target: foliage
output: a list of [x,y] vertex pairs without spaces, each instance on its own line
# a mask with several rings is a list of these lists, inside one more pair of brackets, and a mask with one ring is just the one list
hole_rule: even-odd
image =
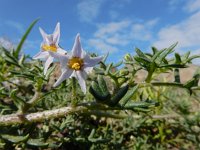
[[[174,57],[170,57],[174,52],[175,47],[177,43],[170,46],[170,47],[159,50],[152,46],[152,53],[145,53],[138,48],[135,49],[137,55],[133,56],[128,53],[121,62],[107,64],[106,60],[107,56],[94,68],[93,73],[87,78],[87,92],[85,96],[80,89],[77,82],[69,79],[56,88],[51,87],[59,67],[57,63],[53,64],[44,76],[42,64],[40,61],[34,61],[28,56],[21,53],[22,46],[32,28],[37,21],[36,19],[30,26],[16,49],[11,50],[0,47],[0,124],[1,128],[0,133],[0,148],[5,149],[99,149],[170,149],[174,148],[181,149],[200,149],[200,104],[199,81],[200,73],[198,69],[193,77],[185,83],[181,83],[180,69],[188,67],[192,60],[199,57],[198,55],[190,56],[189,52],[183,55],[175,53]],[[164,73],[173,74],[173,81],[168,81],[165,77],[158,78]],[[147,75],[142,81],[137,81],[137,76],[141,75],[140,71],[145,71]],[[31,116],[40,116],[36,120],[29,118]],[[70,106],[75,99],[76,105]],[[97,55],[91,54],[92,58]]]

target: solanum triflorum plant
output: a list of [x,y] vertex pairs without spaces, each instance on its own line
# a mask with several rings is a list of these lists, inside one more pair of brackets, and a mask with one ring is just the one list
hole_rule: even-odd
[[[174,57],[167,57],[173,53],[177,43],[161,50],[152,46],[152,52],[146,53],[137,48],[135,57],[129,54],[125,55],[123,61],[116,63],[107,63],[105,59],[109,56],[99,56],[95,54],[86,52],[82,49],[80,34],[76,35],[71,51],[66,51],[59,46],[60,32],[60,23],[57,23],[53,34],[47,34],[39,27],[43,40],[40,46],[40,52],[35,55],[30,62],[30,57],[21,53],[21,48],[31,30],[37,21],[36,19],[30,26],[15,50],[9,50],[1,47],[0,52],[0,114],[0,125],[3,129],[0,132],[0,147],[5,149],[41,147],[50,148],[59,148],[66,143],[70,144],[76,142],[93,144],[106,142],[112,145],[114,141],[119,144],[127,143],[122,140],[126,135],[120,135],[130,131],[126,130],[113,138],[110,134],[113,125],[106,125],[106,129],[102,126],[88,124],[90,120],[96,119],[99,123],[105,118],[127,119],[133,116],[135,112],[142,116],[152,116],[161,112],[163,105],[163,99],[167,101],[165,93],[172,87],[176,89],[181,88],[187,91],[188,95],[192,95],[200,89],[198,82],[199,82],[200,73],[198,69],[193,77],[185,83],[181,83],[179,70],[186,67],[194,59],[199,57],[199,55],[190,56],[190,52],[183,55],[175,53]],[[175,75],[173,81],[159,80],[157,76],[167,72]],[[136,80],[137,74],[141,75],[140,70],[147,72],[141,81]],[[53,77],[59,69],[61,73],[59,76]],[[74,127],[80,125],[78,130]],[[117,127],[116,132],[120,131]],[[53,79],[53,83],[49,82]],[[8,146],[12,143],[11,147]]]

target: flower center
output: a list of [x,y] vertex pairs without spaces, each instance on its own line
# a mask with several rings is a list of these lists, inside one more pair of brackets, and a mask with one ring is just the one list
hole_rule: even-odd
[[44,44],[43,46],[42,44],[42,48],[44,51],[48,51],[57,52],[57,48],[55,44],[51,44],[51,45]]
[[70,68],[74,70],[81,70],[84,62],[83,59],[82,59],[78,57],[75,57],[71,58],[68,62],[69,69]]

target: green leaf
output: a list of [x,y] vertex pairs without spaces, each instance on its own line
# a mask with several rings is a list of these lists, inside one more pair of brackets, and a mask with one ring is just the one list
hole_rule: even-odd
[[19,65],[23,65],[24,62],[26,57],[25,56],[23,53],[21,57],[19,60]]
[[105,73],[105,75],[108,75],[110,71],[110,70],[112,67],[113,63],[109,64],[106,68]]
[[159,51],[157,50],[156,52],[153,56],[151,60],[152,60],[153,63],[161,54],[162,53],[166,50],[164,49],[163,49]]
[[107,59],[109,55],[109,51],[104,57],[102,60],[102,61],[104,64]]
[[114,95],[108,103],[108,105],[112,107],[117,105],[119,102],[124,96],[127,92],[129,87],[127,84],[126,86],[125,86],[121,88],[115,93],[114,94]]
[[153,46],[152,48],[153,54],[155,54],[159,51],[158,50],[157,48]]
[[184,86],[180,83],[170,82],[151,82],[152,85],[157,86],[171,86],[178,87],[182,87]]
[[138,56],[141,57],[142,57],[147,60],[150,61],[150,59],[148,59],[146,55],[138,48],[135,48],[135,50]]
[[184,68],[188,67],[184,64],[168,64],[164,65],[160,65],[159,68]]
[[123,61],[121,61],[113,65],[113,68],[116,68],[123,64]]
[[107,85],[102,75],[98,75],[97,79],[98,83],[100,89],[102,94],[105,95],[106,95],[110,94],[108,89],[107,86]]
[[190,54],[190,51],[188,51],[188,52],[184,54],[183,58],[186,59],[188,59]]
[[158,56],[157,62],[161,62],[159,63],[163,62],[163,61],[167,55],[173,52],[174,50],[174,49],[178,43],[178,42],[172,45],[168,48],[164,50],[164,51],[160,56],[159,58]]
[[103,139],[102,136],[97,137],[99,138],[94,137],[95,133],[95,129],[92,129],[92,130],[89,136],[88,135],[88,140],[91,142],[96,143],[100,143],[105,142],[103,143],[110,141],[107,139]]
[[16,92],[19,90],[15,89],[11,91],[10,96],[12,98],[15,105],[18,109],[19,111],[23,112],[23,109],[25,106],[26,105],[24,100],[16,95]]
[[32,146],[39,147],[43,147],[43,148],[48,146],[49,144],[44,142],[44,139],[40,138],[41,139],[29,139],[27,142],[27,144]]
[[147,101],[136,102],[132,102],[125,105],[124,108],[129,109],[141,108],[146,109],[151,108],[149,107],[154,107],[159,105],[159,103],[151,100],[145,100]]
[[28,134],[25,136],[17,136],[5,134],[3,134],[0,136],[4,139],[13,143],[17,143],[26,141],[29,137],[29,134]]
[[128,101],[133,97],[133,95],[137,92],[139,85],[137,85],[135,86],[127,92],[125,96],[121,99],[121,105],[124,106],[125,106]]
[[34,20],[26,31],[21,40],[16,49],[14,54],[17,59],[19,56],[19,54],[24,43],[27,37],[36,23],[37,23],[39,19],[35,19],[37,20]]
[[0,143],[0,148],[3,149],[4,149],[5,143]]
[[49,68],[47,71],[46,76],[45,74],[45,78],[47,81],[50,77],[50,76],[55,69],[56,67],[56,65],[54,65],[54,66]]
[[92,81],[92,83],[89,89],[89,91],[94,97],[97,101],[98,102],[104,102],[108,100],[108,98],[109,100],[111,96],[109,92],[107,95],[103,95],[105,94],[101,91],[101,89],[98,84],[94,81]]
[[190,57],[187,59],[187,62],[191,62],[193,59],[200,58],[200,55],[194,55]]
[[175,63],[177,64],[181,64],[182,60],[181,61],[181,56],[177,53],[175,53],[175,57],[176,59]]
[[142,66],[146,68],[150,65],[151,61],[149,61],[149,60],[142,57],[134,56],[135,61],[136,61]]
[[94,67],[93,70],[94,70],[96,74],[104,75],[105,70],[104,72],[104,70],[100,68]]

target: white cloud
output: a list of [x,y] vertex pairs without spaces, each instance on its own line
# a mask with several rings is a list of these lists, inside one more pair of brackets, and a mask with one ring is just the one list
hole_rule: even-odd
[[117,47],[116,47],[105,42],[101,39],[90,39],[89,41],[89,45],[93,46],[94,48],[99,49],[97,50],[101,53],[110,52],[110,53],[115,52],[118,50]]
[[130,20],[124,20],[117,22],[112,22],[105,24],[101,24],[97,26],[97,30],[94,34],[92,39],[89,39],[89,45],[93,47],[97,50],[104,50],[104,52],[110,52],[110,53],[119,51],[118,50],[118,47],[123,46],[125,46],[131,43],[135,40],[144,41],[152,40],[152,35],[151,31],[152,27],[156,25],[158,21],[158,19],[154,19],[149,21],[141,23],[137,23]]
[[85,0],[83,1],[82,1],[77,5],[78,13],[80,17],[81,20],[86,22],[90,22],[98,16],[100,9],[101,5],[103,4],[104,0]]
[[95,32],[95,37],[104,37],[111,34],[118,32],[121,32],[125,29],[130,26],[131,22],[132,21],[126,20],[125,21],[117,22],[110,22],[112,23],[98,25],[98,29],[96,33]]
[[188,1],[185,7],[184,8],[186,11],[191,12],[192,12],[200,10],[200,0],[188,0]]
[[131,35],[130,35],[133,39],[138,40],[145,41],[149,41],[153,40],[152,33],[152,28],[158,23],[159,19],[158,18],[142,23],[136,23],[132,25],[131,31]]
[[11,27],[15,28],[21,33],[23,33],[25,30],[22,24],[11,20],[9,20],[5,22],[5,24]]
[[4,37],[0,37],[0,46],[2,46],[7,49],[10,50],[10,49],[14,49],[15,47],[15,45],[8,39]]
[[169,0],[168,3],[169,7],[168,8],[170,12],[174,12],[174,10],[179,9],[180,12],[180,5],[185,3],[187,1],[191,1],[189,0]]
[[154,44],[156,46],[160,48],[166,47],[173,43],[175,43],[177,40],[179,43],[178,48],[185,48],[196,47],[200,47],[200,11],[179,23],[169,26],[162,28],[158,33],[158,38]]

